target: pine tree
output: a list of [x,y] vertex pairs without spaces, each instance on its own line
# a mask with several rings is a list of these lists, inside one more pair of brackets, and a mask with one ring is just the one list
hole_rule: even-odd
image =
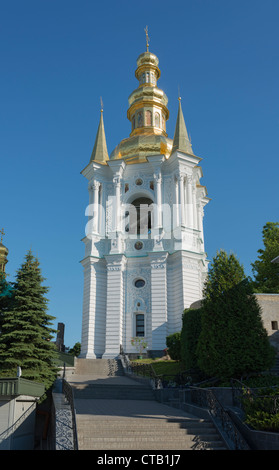
[[1,271],[0,272],[0,332],[1,334],[4,313],[11,305],[12,302],[13,292],[11,284],[7,282],[6,277],[6,273]]
[[255,291],[261,293],[279,293],[279,263],[272,263],[271,261],[279,255],[279,223],[272,222],[268,222],[263,228],[262,232],[263,238],[264,249],[259,249],[258,251],[259,255],[257,260],[252,264],[252,270],[255,278],[253,285]]
[[251,286],[245,276],[243,268],[234,255],[228,256],[223,250],[213,259],[205,289],[205,297],[203,304],[201,323],[201,333],[199,337],[197,349],[198,365],[207,375],[223,378],[238,377],[253,372],[260,372],[269,368],[274,360],[274,350],[270,345],[266,331],[263,326],[260,308],[255,297],[252,293]]
[[2,331],[0,337],[0,370],[1,376],[15,376],[18,365],[22,370],[22,377],[39,382],[44,383],[47,389],[51,386],[56,377],[56,369],[54,365],[55,351],[55,345],[51,341],[55,332],[50,326],[54,317],[47,314],[47,305],[48,301],[45,296],[49,289],[41,284],[44,280],[41,273],[38,261],[29,250],[25,258],[25,261],[17,272],[16,281],[13,287],[13,299],[8,309],[3,311],[2,326]]

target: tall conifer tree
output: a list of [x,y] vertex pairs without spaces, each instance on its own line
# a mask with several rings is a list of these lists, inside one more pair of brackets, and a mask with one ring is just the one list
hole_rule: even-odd
[[199,367],[208,375],[221,378],[240,377],[251,372],[261,372],[271,367],[274,359],[274,350],[269,343],[267,333],[263,325],[260,308],[255,297],[252,293],[251,286],[245,277],[244,270],[235,256],[229,255],[221,250],[213,260],[205,287],[205,297],[203,303],[201,325],[201,332],[198,342],[197,351]]
[[272,263],[273,259],[279,256],[279,222],[268,222],[263,228],[262,232],[264,249],[258,249],[258,259],[252,264],[252,268],[255,279],[253,283],[253,286],[256,292],[261,293],[279,293],[279,263]]
[[51,341],[55,332],[51,325],[51,321],[55,318],[47,314],[47,305],[48,301],[44,295],[48,292],[48,288],[42,285],[44,279],[41,274],[38,261],[29,250],[25,258],[25,261],[17,272],[16,281],[13,288],[13,297],[8,309],[2,312],[2,331],[0,337],[0,371],[1,375],[15,376],[18,365],[22,370],[22,377],[44,383],[47,389],[52,384],[56,377],[56,369],[53,362],[55,355],[55,346]]

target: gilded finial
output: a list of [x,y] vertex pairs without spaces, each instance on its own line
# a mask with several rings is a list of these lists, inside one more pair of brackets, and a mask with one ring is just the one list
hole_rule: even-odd
[[147,53],[149,50],[149,41],[150,39],[148,35],[148,27],[147,25],[145,29],[144,29],[146,36],[146,43]]
[[103,104],[102,97],[100,97],[101,108],[101,112],[103,112]]
[[5,234],[3,227],[0,231],[1,237],[1,242],[2,244],[3,237]]
[[180,88],[178,84],[178,100],[181,101]]

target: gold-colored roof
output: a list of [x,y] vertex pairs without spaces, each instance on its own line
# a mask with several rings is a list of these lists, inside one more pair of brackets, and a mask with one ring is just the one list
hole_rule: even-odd
[[121,141],[110,155],[110,159],[115,159],[122,158],[126,159],[126,163],[135,163],[142,162],[146,161],[146,157],[152,155],[164,154],[168,158],[171,153],[172,147],[172,139],[170,139],[164,135],[149,134],[145,134],[141,134],[132,136],[128,138]]
[[182,152],[184,152],[188,154],[193,154],[192,147],[191,143],[189,139],[188,134],[186,127],[184,118],[181,105],[181,98],[179,98],[179,105],[177,118],[175,132],[173,142],[173,146],[171,154],[178,150]]
[[0,253],[3,257],[3,254],[7,255],[8,254],[8,250],[7,247],[5,247],[0,241]]
[[105,161],[109,159],[107,148],[103,118],[103,111],[101,108],[101,113],[100,120],[96,137],[95,142],[91,156],[90,162],[95,161],[99,162],[100,163],[105,163]]
[[166,122],[169,117],[169,112],[167,107],[168,99],[164,91],[157,87],[157,81],[160,77],[159,61],[157,56],[153,53],[149,52],[149,40],[147,27],[145,28],[147,50],[138,56],[135,76],[139,81],[139,85],[130,95],[128,99],[129,107],[127,111],[127,117],[131,124],[132,129],[129,137],[125,138],[114,148],[109,157],[106,142],[103,119],[103,112],[101,109],[101,117],[95,142],[90,161],[96,161],[100,163],[107,164],[107,160],[125,159],[126,163],[132,163],[145,162],[147,156],[163,154],[167,158],[177,150],[193,155],[192,147],[188,135],[182,111],[180,99],[174,138],[173,140],[169,138],[166,129]]
[[137,68],[135,72],[135,76],[139,81],[139,86],[130,95],[128,99],[129,104],[129,108],[127,112],[127,118],[131,121],[132,129],[129,137],[122,140],[110,154],[110,160],[124,158],[127,163],[132,163],[146,161],[146,157],[152,155],[164,154],[168,158],[171,152],[172,146],[172,139],[168,138],[165,126],[169,116],[169,112],[167,107],[168,99],[164,91],[157,87],[157,81],[160,76],[159,63],[157,56],[147,50],[138,57],[137,62]]

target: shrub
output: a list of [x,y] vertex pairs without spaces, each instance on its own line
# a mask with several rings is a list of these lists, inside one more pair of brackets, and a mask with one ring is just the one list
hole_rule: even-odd
[[171,359],[180,361],[181,359],[181,332],[177,332],[170,335],[166,338],[166,343],[168,348],[168,352],[171,358]]
[[197,354],[196,350],[197,348],[198,340],[201,330],[201,316],[202,308],[194,310],[195,309],[185,309],[183,316],[182,322],[181,341],[181,359],[186,369],[197,369]]

